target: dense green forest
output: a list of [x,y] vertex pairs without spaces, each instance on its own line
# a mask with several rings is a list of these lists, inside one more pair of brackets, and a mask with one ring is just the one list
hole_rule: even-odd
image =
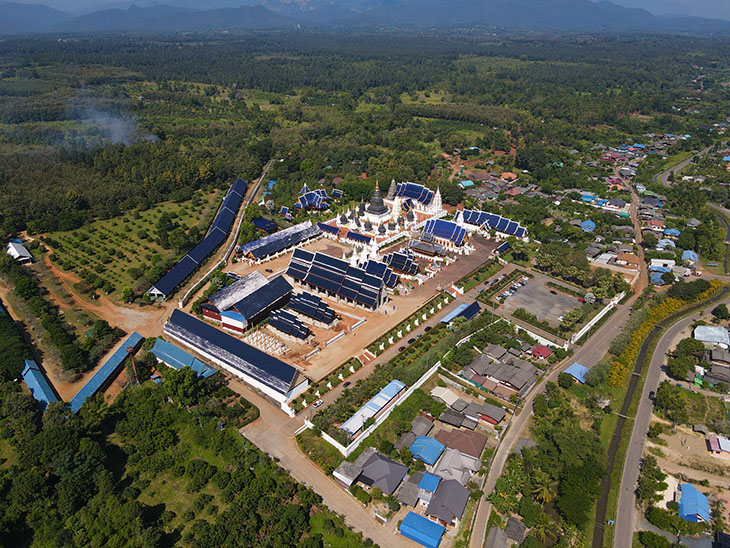
[[0,546],[127,546],[142,547],[187,546],[204,547],[239,546],[321,548],[333,539],[342,539],[355,548],[369,544],[347,529],[342,520],[322,505],[320,496],[293,481],[281,468],[237,433],[237,428],[258,416],[258,411],[223,385],[220,375],[201,382],[189,368],[167,371],[163,385],[151,383],[125,391],[110,408],[99,399],[88,402],[76,416],[64,404],[52,403],[43,415],[33,397],[22,393],[15,382],[0,382],[0,496],[3,501],[0,523]]
[[[566,146],[585,151],[598,141],[616,142],[640,138],[646,131],[686,131],[726,116],[723,110],[729,43],[691,38],[666,39],[655,37],[529,39],[456,36],[264,35],[255,37],[79,38],[60,41],[42,38],[5,40],[0,47],[0,226],[7,233],[75,229],[93,218],[109,218],[131,208],[146,209],[165,199],[187,199],[193,189],[226,185],[237,175],[251,180],[269,158],[287,159],[273,168],[271,177],[280,181],[271,198],[289,204],[302,182],[341,177],[368,175],[368,184],[393,178],[438,184],[444,178],[438,153],[457,147],[478,146],[501,150],[517,147],[517,167],[533,171],[540,182],[551,188],[569,188],[576,175],[549,168],[550,163],[564,156]],[[704,74],[705,95],[691,96],[700,69]],[[699,133],[686,146],[697,146],[708,136]]]

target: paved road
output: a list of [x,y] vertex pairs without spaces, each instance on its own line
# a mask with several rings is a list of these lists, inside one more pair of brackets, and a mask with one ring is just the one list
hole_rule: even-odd
[[480,503],[476,516],[470,544],[470,548],[482,548],[485,539],[487,522],[491,509],[491,504],[486,498],[493,490],[497,480],[501,474],[507,459],[516,441],[520,437],[525,426],[532,414],[532,404],[535,396],[543,392],[547,381],[556,381],[559,374],[576,361],[590,367],[599,362],[607,352],[612,341],[619,333],[627,321],[631,310],[632,299],[624,305],[619,305],[614,313],[583,346],[578,349],[574,355],[551,371],[546,377],[545,382],[541,382],[528,393],[523,401],[522,412],[514,416],[508,429],[501,440],[486,479],[483,491],[484,495]]
[[730,224],[726,218],[730,218],[730,210],[715,204],[708,203],[707,205],[712,209],[715,210],[717,216],[726,227],[725,251],[724,262],[724,267],[723,271],[727,274],[729,273],[728,268],[728,256],[730,253]]
[[[701,311],[681,320],[668,329],[661,337],[652,356],[647,374],[644,388],[633,424],[633,428],[624,465],[622,479],[618,496],[618,502],[613,547],[618,548],[624,548],[631,545],[634,530],[636,526],[635,491],[639,475],[640,461],[643,454],[644,446],[654,404],[649,399],[649,393],[657,390],[660,378],[660,369],[664,363],[666,356],[679,333],[689,325],[700,318]],[[723,302],[730,305],[730,298],[726,298]]]
[[[659,183],[666,187],[670,187],[669,176],[672,172],[677,172],[685,168],[692,160],[695,154],[690,154],[687,158],[678,163],[655,175],[653,178],[654,183]],[[712,147],[708,147],[696,153],[699,156],[704,156],[710,151]]]

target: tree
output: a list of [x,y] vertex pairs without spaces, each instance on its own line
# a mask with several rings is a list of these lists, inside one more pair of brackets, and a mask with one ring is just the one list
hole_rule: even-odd
[[693,362],[688,356],[681,356],[674,358],[670,358],[667,363],[667,371],[672,378],[679,380],[686,381],[691,370],[693,370]]
[[719,305],[712,310],[712,315],[719,320],[725,320],[730,319],[730,312],[727,307],[724,303]]
[[605,360],[603,360],[589,369],[585,376],[585,381],[588,386],[595,387],[604,383],[608,377],[611,369],[611,363]]
[[542,511],[536,518],[533,525],[531,533],[535,535],[542,543],[545,543],[548,537],[557,538],[553,530],[553,523],[549,516]]
[[649,249],[655,249],[658,244],[658,237],[651,232],[646,232],[648,233],[643,234],[643,244],[644,248]]
[[642,459],[636,493],[639,503],[646,507],[662,499],[658,493],[663,492],[667,487],[665,480],[667,476],[658,466],[656,458],[652,455],[648,454]]
[[134,292],[131,287],[125,286],[122,290],[122,300],[126,303],[132,303],[134,300]]
[[573,386],[575,380],[573,376],[567,373],[559,373],[558,379],[558,383],[560,387],[564,389],[568,389]]
[[673,284],[675,281],[675,275],[671,272],[663,272],[661,276],[662,281],[666,284],[669,285]]
[[164,386],[167,393],[172,400],[182,406],[190,406],[196,403],[200,388],[200,383],[196,373],[189,367],[184,367],[179,370],[170,369],[166,371]]
[[536,499],[544,503],[552,501],[555,495],[556,485],[555,481],[550,476],[548,473],[541,470],[538,470],[533,477],[533,494]]
[[534,397],[533,403],[533,410],[534,414],[538,417],[545,417],[549,413],[549,409],[547,401],[544,394],[539,394]]

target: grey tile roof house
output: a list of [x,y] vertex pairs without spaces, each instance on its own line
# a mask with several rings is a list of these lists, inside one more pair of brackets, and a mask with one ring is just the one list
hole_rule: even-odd
[[510,517],[507,522],[505,530],[506,535],[509,539],[520,543],[524,540],[526,531],[526,525],[519,519],[514,517]]
[[365,464],[372,455],[376,453],[376,449],[368,446],[358,457],[354,462],[344,461],[337,467],[333,473],[334,477],[346,485],[349,486],[356,482],[358,477],[362,471]]
[[437,519],[446,525],[457,525],[462,516],[469,497],[469,491],[457,481],[448,479],[441,481],[426,510],[426,515]]
[[421,415],[412,420],[411,427],[412,425],[411,431],[417,436],[427,436],[433,427],[433,424],[431,420],[424,416]]
[[379,487],[383,493],[389,495],[393,493],[400,484],[408,471],[407,467],[375,452],[365,463],[357,480],[371,487]]
[[473,474],[481,468],[481,461],[476,458],[463,454],[456,449],[446,448],[441,457],[434,467],[433,473],[444,479],[452,479],[465,486]]

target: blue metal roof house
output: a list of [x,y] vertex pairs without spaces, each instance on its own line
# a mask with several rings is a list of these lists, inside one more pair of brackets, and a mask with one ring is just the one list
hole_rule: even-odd
[[444,316],[440,321],[445,324],[451,324],[457,317],[464,317],[467,321],[476,317],[481,311],[479,304],[475,300],[472,304],[463,303],[455,309]]
[[683,484],[680,486],[681,496],[679,506],[679,517],[687,521],[694,522],[705,522],[709,523],[710,519],[710,513],[708,500],[706,496],[690,484]]
[[441,539],[445,531],[445,527],[413,512],[409,512],[402,521],[400,527],[400,534],[427,548],[436,548],[440,545]]
[[681,235],[681,231],[675,228],[666,228],[663,233],[665,236],[678,237]]
[[579,382],[582,384],[585,384],[585,376],[589,370],[586,366],[578,363],[575,363],[565,370],[565,374],[566,373],[572,376]]
[[176,346],[163,340],[158,338],[150,352],[160,361],[173,368],[179,370],[185,367],[189,367],[194,370],[199,378],[208,378],[216,373],[216,369],[195,358],[195,357]]
[[22,372],[22,376],[33,396],[39,403],[42,410],[45,410],[49,403],[59,401],[55,393],[35,361],[26,359],[24,368]]
[[426,436],[418,436],[409,448],[414,458],[421,460],[426,464],[433,465],[438,459],[446,447],[434,438]]
[[435,493],[436,490],[441,480],[439,476],[426,472],[423,476],[421,480],[418,485],[419,489],[422,489],[430,493]]
[[377,415],[397,397],[405,388],[405,384],[398,380],[392,380],[370,400],[353,415],[352,417],[342,424],[341,428],[351,435],[353,435],[360,431],[368,419]]
[[581,223],[581,229],[585,232],[592,232],[594,231],[596,227],[596,223],[590,220],[586,220]]

